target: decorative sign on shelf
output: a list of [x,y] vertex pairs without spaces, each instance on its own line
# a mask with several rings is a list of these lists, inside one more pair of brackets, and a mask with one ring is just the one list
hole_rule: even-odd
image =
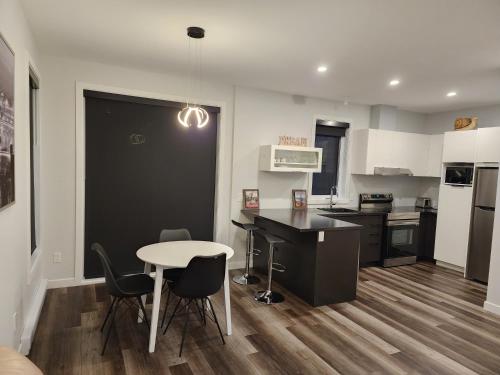
[[279,136],[279,145],[298,146],[307,147],[307,138],[303,137],[280,136]]
[[477,125],[477,122],[478,118],[476,117],[460,117],[455,120],[455,130],[469,130],[476,129]]

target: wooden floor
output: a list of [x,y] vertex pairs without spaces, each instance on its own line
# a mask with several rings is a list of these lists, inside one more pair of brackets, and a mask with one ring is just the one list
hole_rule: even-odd
[[[178,357],[181,325],[178,321],[166,336],[159,336],[156,353],[150,355],[147,351],[148,331],[144,324],[137,325],[135,312],[124,312],[111,337],[106,355],[100,356],[102,339],[99,327],[110,302],[103,285],[50,290],[46,299],[30,357],[46,374],[255,374],[419,374],[500,374],[500,318],[485,312],[481,307],[485,297],[485,286],[461,278],[459,273],[425,263],[388,269],[366,268],[360,272],[358,298],[350,303],[313,308],[292,295],[286,293],[286,302],[278,305],[266,306],[256,304],[251,297],[256,288],[232,285],[233,335],[222,345],[215,326],[210,321],[204,329],[197,320],[193,320],[182,358]],[[222,294],[215,298],[219,318],[223,321]]]

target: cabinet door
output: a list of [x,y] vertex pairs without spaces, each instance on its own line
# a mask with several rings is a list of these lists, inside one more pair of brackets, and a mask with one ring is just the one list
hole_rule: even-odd
[[407,166],[412,172],[414,176],[427,176],[428,172],[428,161],[430,146],[430,139],[429,135],[420,134],[406,133],[405,142],[403,143],[404,147],[401,151],[401,157],[406,157]]
[[418,258],[430,260],[434,259],[434,251],[435,239],[436,227],[437,215],[433,213],[421,213],[420,219],[419,242],[419,247]]
[[369,150],[367,157],[367,169],[372,175],[375,167],[399,167],[396,155],[398,154],[395,148],[400,147],[400,143],[397,132],[381,130],[370,129],[368,138]]
[[475,130],[467,130],[463,131],[446,132],[444,136],[443,155],[443,162],[475,162],[475,154],[476,132]]
[[440,188],[436,234],[435,253],[435,259],[444,262],[461,267],[465,267],[469,240],[469,229],[471,220],[472,198],[472,187],[454,186],[441,184]]
[[443,150],[444,134],[438,134],[436,135],[431,135],[429,139],[429,151],[428,156],[426,176],[433,177],[441,177],[442,165],[443,154]]
[[476,149],[476,153],[475,162],[500,162],[500,127],[492,127],[490,128],[481,128],[477,130]]
[[381,261],[381,254],[383,234],[383,215],[368,215],[346,216],[340,216],[334,215],[333,218],[340,220],[349,222],[363,226],[360,237],[360,258],[359,260],[360,264],[367,264]]

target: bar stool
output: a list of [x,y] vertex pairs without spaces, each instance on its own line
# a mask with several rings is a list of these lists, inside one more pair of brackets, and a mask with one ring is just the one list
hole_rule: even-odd
[[283,302],[285,299],[283,295],[277,292],[273,292],[271,289],[272,281],[272,271],[285,272],[286,269],[284,265],[274,262],[274,251],[275,247],[279,244],[285,243],[285,240],[276,236],[270,234],[264,231],[257,231],[256,233],[261,236],[262,236],[269,246],[268,271],[267,289],[263,291],[258,291],[255,295],[255,300],[260,303],[271,304]]
[[253,233],[260,228],[254,224],[248,223],[242,223],[232,220],[232,223],[236,226],[241,228],[245,230],[247,234],[246,243],[246,256],[245,271],[243,274],[239,275],[233,277],[233,281],[239,284],[243,285],[247,285],[256,284],[260,282],[259,278],[253,275],[250,275],[250,255],[260,255],[260,250],[253,249],[254,238]]

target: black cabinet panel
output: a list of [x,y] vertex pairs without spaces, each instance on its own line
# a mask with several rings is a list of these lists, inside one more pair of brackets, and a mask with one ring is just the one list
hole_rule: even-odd
[[382,257],[382,251],[381,253],[383,236],[384,215],[344,215],[346,216],[338,215],[332,215],[331,217],[363,226],[361,231],[360,246],[360,265],[372,263],[380,262]]
[[420,218],[419,241],[419,246],[418,259],[426,259],[430,260],[434,259],[434,250],[436,227],[437,217],[437,213],[422,212]]

